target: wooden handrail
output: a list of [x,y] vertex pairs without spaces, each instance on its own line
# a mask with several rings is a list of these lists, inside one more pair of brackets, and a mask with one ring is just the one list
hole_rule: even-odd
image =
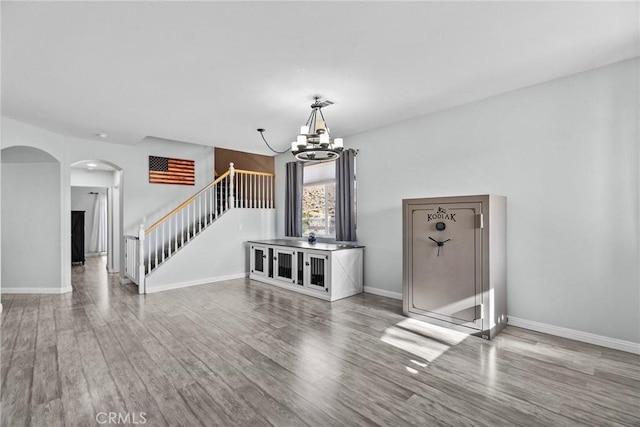
[[157,221],[147,229],[145,230],[145,234],[149,233],[155,229],[169,218],[174,214],[179,211],[194,200],[198,196],[206,190],[219,182],[230,174],[230,171],[226,171],[212,182],[203,188],[195,194],[165,215],[161,219]]
[[275,176],[275,174],[274,173],[258,172],[246,170],[235,169],[235,173],[239,173],[251,175],[268,176]]

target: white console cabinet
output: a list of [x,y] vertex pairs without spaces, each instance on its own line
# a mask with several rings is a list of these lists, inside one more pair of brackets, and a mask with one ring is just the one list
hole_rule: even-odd
[[330,301],[333,301],[363,292],[363,253],[364,247],[355,245],[348,245],[324,243],[311,244],[303,241],[281,239],[265,241],[249,241],[250,267],[250,278],[259,281]]

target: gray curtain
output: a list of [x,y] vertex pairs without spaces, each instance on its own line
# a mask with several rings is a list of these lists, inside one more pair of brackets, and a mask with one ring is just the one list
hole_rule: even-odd
[[285,235],[292,237],[302,237],[302,207],[303,185],[303,166],[302,162],[290,162],[286,164],[286,179],[285,202]]
[[344,151],[336,161],[336,192],[335,215],[336,241],[356,241],[356,203],[355,162],[355,151],[351,149]]

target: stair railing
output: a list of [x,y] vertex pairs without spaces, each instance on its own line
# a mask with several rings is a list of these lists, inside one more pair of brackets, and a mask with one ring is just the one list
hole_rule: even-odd
[[235,173],[232,162],[228,171],[223,174],[168,213],[145,230],[146,244],[146,272],[150,272],[192,239],[220,216],[233,206],[234,177]]
[[274,208],[274,187],[275,175],[271,173],[257,172],[253,171],[236,169],[235,174],[236,202],[235,207],[242,208]]
[[144,282],[147,275],[231,208],[274,208],[274,174],[234,169],[234,163],[230,163],[229,170],[179,205],[146,229],[141,224],[137,236],[125,236],[125,275],[139,287],[139,293],[146,293]]

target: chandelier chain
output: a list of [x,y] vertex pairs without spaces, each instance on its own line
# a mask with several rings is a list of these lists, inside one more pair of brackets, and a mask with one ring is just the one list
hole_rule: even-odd
[[263,140],[269,149],[273,152],[277,154],[283,154],[289,151],[288,149],[287,149],[283,151],[278,151],[272,148],[265,138],[264,135],[264,133],[265,129],[257,129],[261,136]]

